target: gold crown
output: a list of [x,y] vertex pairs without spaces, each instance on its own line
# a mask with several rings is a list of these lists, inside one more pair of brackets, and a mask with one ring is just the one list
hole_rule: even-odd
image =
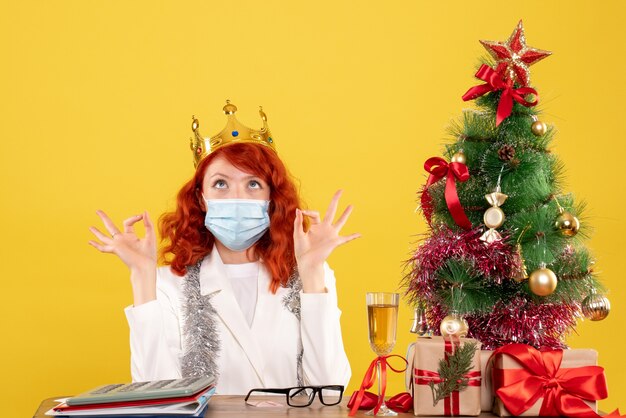
[[222,131],[210,138],[204,138],[199,131],[199,124],[198,119],[193,116],[192,129],[194,133],[194,137],[190,138],[190,147],[193,153],[194,161],[194,166],[197,167],[201,160],[212,152],[221,147],[236,143],[254,143],[266,146],[276,151],[273,138],[272,137],[267,122],[267,116],[259,106],[259,113],[263,122],[263,127],[259,130],[250,129],[239,122],[235,115],[237,107],[226,100],[226,105],[222,108],[228,119],[226,125]]

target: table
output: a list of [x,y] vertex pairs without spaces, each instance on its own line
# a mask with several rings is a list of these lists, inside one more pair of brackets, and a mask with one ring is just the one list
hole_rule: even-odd
[[[283,416],[294,417],[305,416],[310,417],[312,416],[330,418],[343,418],[347,417],[349,411],[346,405],[349,400],[345,397],[339,405],[333,406],[324,406],[316,399],[311,406],[303,408],[282,407],[262,408],[246,405],[244,401],[244,396],[234,395],[213,395],[209,402],[209,407],[204,418],[221,417],[276,417]],[[58,396],[43,401],[34,415],[34,418],[50,418],[44,413],[55,405],[54,399],[64,398],[66,396]],[[495,416],[490,413],[482,413],[479,418],[492,418]],[[406,418],[414,416],[411,412],[407,413],[401,413],[397,416]],[[355,417],[364,417],[366,411],[358,411]],[[277,401],[276,397],[269,396],[265,399]]]
[[[244,396],[236,395],[213,395],[209,402],[209,407],[204,418],[219,417],[244,417],[248,416],[253,417],[275,417],[283,415],[291,417],[306,416],[313,416],[333,418],[339,417],[343,418],[347,417],[349,411],[346,406],[348,400],[344,398],[339,405],[333,406],[324,406],[316,399],[311,406],[302,408],[295,408],[286,406],[282,407],[275,407],[263,408],[246,405],[244,401]],[[36,412],[33,418],[50,418],[44,414],[51,408],[56,405],[55,399],[63,398],[63,396],[58,396],[43,401]],[[277,397],[273,396],[261,397],[255,399],[264,399],[278,401]],[[360,412],[354,416],[364,416],[364,411]],[[407,416],[412,416],[412,414],[401,414]]]
[[[324,406],[316,399],[311,406],[302,408],[286,407],[273,407],[265,408],[249,406],[244,401],[244,396],[236,395],[215,395],[211,397],[205,418],[218,417],[271,417],[286,416],[290,417],[309,416],[313,416],[333,418],[343,418],[347,417],[349,411],[346,406],[348,400],[344,398],[339,405],[331,406]],[[43,401],[36,412],[33,418],[51,418],[44,413],[57,404],[54,400],[65,396],[58,396]],[[263,399],[279,401],[276,396],[269,396],[265,397],[256,397],[256,399]],[[354,416],[364,416],[364,411],[360,412]],[[401,414],[407,416],[412,416],[412,414]],[[279,400],[284,402],[284,397]]]

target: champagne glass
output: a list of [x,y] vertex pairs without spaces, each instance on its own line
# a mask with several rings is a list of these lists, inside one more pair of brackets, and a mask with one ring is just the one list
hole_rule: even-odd
[[[391,353],[396,343],[397,317],[398,313],[399,293],[379,293],[366,293],[366,299],[368,314],[369,336],[370,345],[373,351],[379,356],[385,356]],[[397,416],[397,413],[387,407],[384,401],[377,414],[372,410],[367,412],[366,415],[389,416]],[[378,391],[379,397],[381,392],[381,366],[379,362],[377,366],[378,379]]]

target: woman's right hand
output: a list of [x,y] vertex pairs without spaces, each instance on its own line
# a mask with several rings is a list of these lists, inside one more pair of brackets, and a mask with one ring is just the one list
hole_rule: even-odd
[[[153,225],[147,212],[126,219],[123,223],[123,231],[119,230],[112,220],[102,211],[98,209],[97,214],[101,219],[106,229],[111,236],[106,235],[92,225],[89,229],[99,241],[92,240],[88,243],[103,253],[111,253],[117,255],[129,268],[131,272],[131,281],[133,288],[135,306],[156,299],[156,271],[157,263],[156,238]],[[145,237],[140,238],[136,235],[133,225],[142,219],[145,229]]]

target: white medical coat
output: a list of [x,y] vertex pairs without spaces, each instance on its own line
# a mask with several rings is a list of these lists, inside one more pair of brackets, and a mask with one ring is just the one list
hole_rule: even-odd
[[[220,374],[216,389],[218,394],[245,394],[252,388],[270,387],[279,388],[297,386],[297,357],[302,346],[303,350],[302,366],[304,383],[308,385],[347,385],[351,375],[351,369],[343,346],[334,274],[325,262],[325,283],[328,293],[318,294],[301,293],[301,320],[284,307],[282,300],[291,289],[280,287],[274,295],[268,288],[272,278],[261,263],[258,279],[258,294],[252,326],[249,326],[235,298],[218,251],[214,249],[202,262],[200,272],[201,295],[217,292],[209,301],[217,312],[216,322],[220,341],[220,348],[216,362]],[[131,371],[133,381],[145,381],[181,378],[181,360],[184,353],[183,340],[183,307],[186,301],[183,292],[183,277],[177,276],[166,266],[157,269],[157,299],[135,307],[126,307],[125,312],[130,327]]]

